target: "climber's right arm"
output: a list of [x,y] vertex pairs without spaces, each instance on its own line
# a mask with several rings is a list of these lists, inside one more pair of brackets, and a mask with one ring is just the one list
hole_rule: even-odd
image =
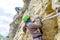
[[27,28],[26,30],[26,24],[23,28],[23,32],[26,33]]

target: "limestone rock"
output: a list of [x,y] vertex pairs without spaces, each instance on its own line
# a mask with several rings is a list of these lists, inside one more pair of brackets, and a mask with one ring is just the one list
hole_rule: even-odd
[[[31,35],[29,33],[27,29],[26,33],[23,32],[23,28],[25,25],[25,24],[22,19],[22,17],[24,17],[26,15],[30,15],[33,21],[35,17],[34,15],[38,15],[37,14],[41,16],[43,17],[41,18],[47,18],[45,17],[49,15],[52,16],[56,14],[56,13],[52,8],[52,2],[51,1],[53,0],[22,0],[24,1],[24,5],[22,9],[22,12],[20,12],[24,14],[19,15],[16,19],[17,21],[17,18],[19,22],[20,20],[20,23],[16,21],[15,22],[19,24],[18,27],[17,31],[15,31],[16,33],[13,39],[12,37],[12,40],[33,40]],[[54,40],[54,38],[58,31],[58,26],[57,17],[53,18],[48,20],[46,20],[42,22],[43,26],[42,24],[43,35],[45,40]],[[16,28],[12,27],[12,30]],[[53,15],[50,15],[51,14]],[[21,17],[21,15],[22,15],[22,16]],[[16,24],[15,23],[15,25],[16,25]]]
[[[12,40],[14,39],[12,38],[14,38],[16,33],[18,30],[20,23],[22,19],[22,17],[24,13],[23,8],[21,11],[14,16],[13,21],[10,25],[9,35],[9,39]],[[18,16],[18,14],[19,14],[19,15]]]
[[60,33],[59,33],[56,35],[54,40],[60,40]]

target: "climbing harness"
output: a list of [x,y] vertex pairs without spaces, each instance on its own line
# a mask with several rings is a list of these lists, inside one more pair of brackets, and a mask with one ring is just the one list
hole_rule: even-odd
[[41,35],[36,36],[38,37],[33,37],[33,39],[38,38],[43,36]]
[[40,35],[36,37],[33,37],[33,40],[44,40],[42,36],[43,35]]

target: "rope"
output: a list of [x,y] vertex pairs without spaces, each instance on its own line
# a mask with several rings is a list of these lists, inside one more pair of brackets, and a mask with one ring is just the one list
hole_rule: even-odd
[[47,20],[52,19],[50,18],[54,18],[60,15],[60,13],[58,13],[50,17],[42,19],[42,21],[40,22]]

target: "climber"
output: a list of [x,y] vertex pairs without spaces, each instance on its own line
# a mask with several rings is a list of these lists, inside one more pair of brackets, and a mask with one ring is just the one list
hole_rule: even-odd
[[43,40],[42,34],[40,30],[38,29],[41,29],[41,23],[39,18],[38,15],[36,15],[34,21],[32,21],[29,15],[28,15],[24,17],[23,20],[25,23],[25,28],[24,26],[23,30],[25,33],[28,28],[29,33],[32,35],[33,39],[34,40]]

